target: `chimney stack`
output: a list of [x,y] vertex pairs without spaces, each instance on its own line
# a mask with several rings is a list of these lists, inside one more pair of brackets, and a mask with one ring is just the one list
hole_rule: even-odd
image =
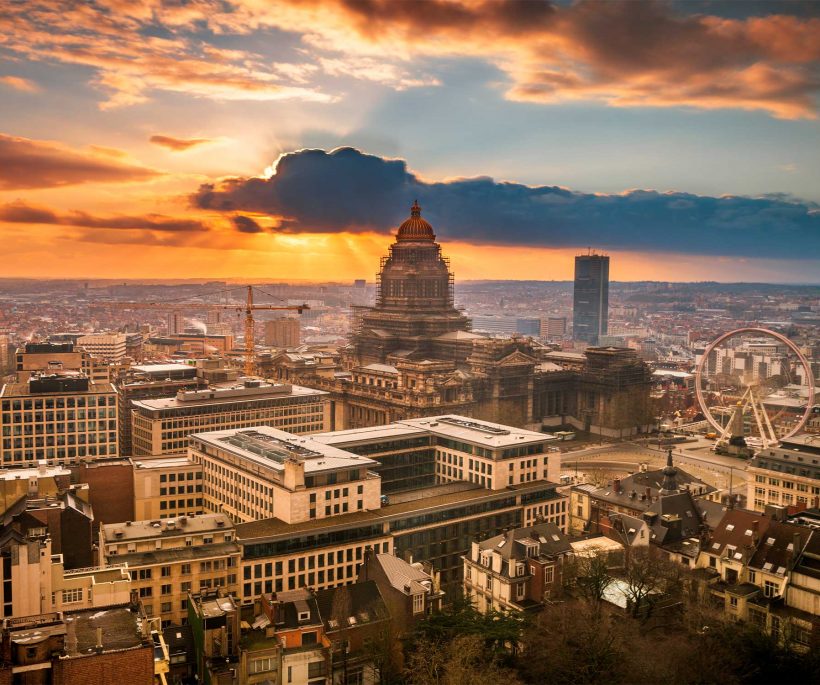
[[621,490],[621,479],[617,478],[613,480],[614,491],[616,494],[620,494]]

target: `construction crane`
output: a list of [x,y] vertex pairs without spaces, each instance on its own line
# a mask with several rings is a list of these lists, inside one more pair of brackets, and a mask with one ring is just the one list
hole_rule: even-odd
[[245,305],[235,304],[219,304],[199,302],[181,302],[177,301],[161,302],[113,302],[97,303],[97,306],[101,306],[118,309],[148,309],[175,310],[192,309],[208,311],[223,310],[233,310],[245,313],[245,351],[244,372],[246,376],[254,376],[254,360],[255,340],[254,330],[255,322],[252,312],[262,310],[283,310],[296,311],[300,314],[310,308],[307,304],[297,305],[279,305],[255,304],[253,297],[253,286],[248,286]]

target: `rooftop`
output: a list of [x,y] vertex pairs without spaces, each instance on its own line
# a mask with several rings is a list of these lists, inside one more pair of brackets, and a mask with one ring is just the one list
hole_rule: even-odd
[[[110,651],[140,646],[143,642],[140,617],[126,606],[103,609],[93,609],[65,614],[64,619],[67,627],[66,642],[66,649],[70,655],[79,655],[92,651],[97,643],[97,628],[102,628],[102,643],[104,651]],[[76,638],[76,649],[73,643]]]
[[101,526],[106,543],[126,542],[159,537],[169,537],[177,535],[188,535],[213,531],[229,531],[233,529],[233,524],[228,516],[221,514],[202,514],[163,519],[107,524]]
[[203,390],[195,390],[179,391],[176,396],[169,398],[159,398],[136,400],[132,403],[135,408],[150,411],[157,411],[181,409],[189,407],[203,406],[270,399],[276,397],[290,397],[319,396],[328,395],[327,392],[297,385],[283,384],[272,384],[262,381],[257,384],[239,384],[235,383],[225,386],[213,386]]
[[198,443],[203,443],[238,456],[270,469],[280,472],[284,470],[284,464],[289,459],[296,459],[304,464],[305,474],[311,474],[335,469],[368,468],[377,464],[374,460],[353,454],[320,441],[313,436],[299,436],[268,426],[257,426],[253,428],[227,430],[193,434],[189,438],[192,446],[196,447]]
[[185,455],[172,455],[153,458],[142,457],[132,459],[135,468],[140,469],[152,469],[183,468],[196,466],[192,459]]
[[489,448],[502,448],[555,440],[553,435],[456,415],[442,415],[438,416],[399,421],[388,425],[324,433],[313,437],[326,444],[353,444],[357,442],[372,442],[380,440],[392,440],[416,436],[433,435],[470,443]]
[[[56,388],[53,390],[44,390],[31,392],[30,383],[10,383],[6,384],[0,388],[0,398],[19,397],[40,397],[48,395],[106,394],[112,394],[116,391],[111,383],[104,382],[94,382],[87,379],[87,389],[67,389],[63,390]],[[41,376],[40,380],[47,379],[47,376]]]

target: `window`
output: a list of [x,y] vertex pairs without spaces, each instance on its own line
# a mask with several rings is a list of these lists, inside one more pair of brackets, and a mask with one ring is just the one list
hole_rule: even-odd
[[776,583],[766,580],[768,581],[764,581],[764,595],[767,597],[772,597],[777,596],[778,592],[778,587]]
[[553,583],[554,579],[554,569],[553,565],[548,567],[545,567],[544,572],[544,583],[549,584]]
[[488,575],[486,579],[486,589],[488,590],[492,590],[493,584],[493,580],[492,576]]
[[302,646],[306,646],[313,645],[317,644],[317,632],[313,631],[302,633]]
[[738,605],[738,598],[734,596],[730,596],[730,606],[736,608]]
[[523,599],[525,595],[525,583],[518,583],[516,586],[516,598],[519,600]]
[[165,584],[161,586],[161,594],[166,595],[171,594],[172,590],[172,586],[169,584]]
[[181,565],[181,574],[186,575],[190,575],[191,573],[191,564],[189,563],[185,563]]
[[251,661],[250,666],[250,674],[256,674],[275,670],[277,661],[275,658],[259,658]]
[[62,593],[62,599],[63,603],[70,603],[79,602],[83,600],[83,588],[73,588],[75,589],[63,590]]
[[424,593],[413,594],[413,613],[416,614],[423,613],[424,609]]

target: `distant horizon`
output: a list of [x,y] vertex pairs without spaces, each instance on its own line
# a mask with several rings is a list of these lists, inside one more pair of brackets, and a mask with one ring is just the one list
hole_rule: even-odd
[[[50,277],[0,277],[0,286],[5,282],[57,282],[96,283],[134,285],[166,284],[171,285],[203,285],[215,281],[245,285],[261,284],[338,285],[351,285],[354,281],[363,279],[327,280],[295,279],[276,279],[202,276],[196,277],[165,279],[152,277],[119,279],[110,278]],[[773,286],[793,288],[820,287],[820,282],[733,281],[700,280],[692,281],[652,280],[636,280],[610,279],[609,284],[633,284],[662,285],[666,284],[685,285],[711,285],[728,286],[732,285],[755,286]],[[530,278],[516,279],[509,278],[499,279],[456,279],[455,284],[493,283],[500,284],[505,283],[566,284],[573,285],[573,279],[534,279]],[[376,285],[376,281],[365,279],[366,285]]]

